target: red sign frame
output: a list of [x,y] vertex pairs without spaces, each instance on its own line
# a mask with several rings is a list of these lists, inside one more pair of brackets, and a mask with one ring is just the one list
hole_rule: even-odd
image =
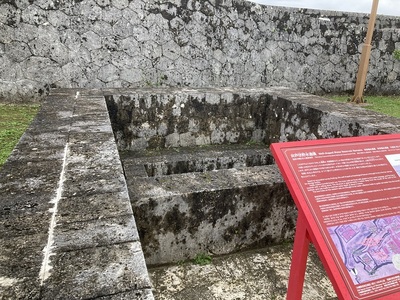
[[400,134],[384,135],[277,143],[271,145],[272,153],[294,200],[299,212],[296,229],[287,299],[301,299],[309,243],[312,242],[315,246],[339,299],[357,299],[361,300],[380,299],[400,299]]

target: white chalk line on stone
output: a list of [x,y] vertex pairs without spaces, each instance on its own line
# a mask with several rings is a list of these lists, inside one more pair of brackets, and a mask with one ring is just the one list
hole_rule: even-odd
[[46,279],[50,276],[50,272],[52,268],[51,263],[51,256],[56,255],[53,251],[54,237],[54,229],[56,225],[56,219],[58,208],[58,204],[61,198],[63,190],[63,186],[65,179],[66,163],[67,159],[67,155],[69,151],[69,146],[68,141],[65,146],[64,152],[62,169],[60,175],[58,186],[56,191],[56,195],[51,202],[55,205],[49,210],[52,214],[49,227],[47,244],[43,250],[44,256],[39,276],[41,284],[42,286]]

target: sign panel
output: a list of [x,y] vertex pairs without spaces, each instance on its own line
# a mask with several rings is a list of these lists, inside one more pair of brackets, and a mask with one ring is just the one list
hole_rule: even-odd
[[329,252],[323,255],[330,255],[335,262],[344,283],[353,299],[372,299],[394,293],[400,292],[400,135],[388,135],[324,140],[293,142],[272,144],[271,148],[299,210],[303,211],[314,231],[322,238]]

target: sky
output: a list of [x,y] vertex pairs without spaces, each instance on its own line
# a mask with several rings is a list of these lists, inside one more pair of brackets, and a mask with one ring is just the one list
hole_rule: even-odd
[[[370,13],[371,11],[373,0],[341,0],[337,1],[333,0],[251,0],[252,2],[256,2],[261,4],[277,6],[308,8],[328,10],[332,10],[352,12]],[[378,14],[400,16],[400,0],[380,0],[378,8]]]

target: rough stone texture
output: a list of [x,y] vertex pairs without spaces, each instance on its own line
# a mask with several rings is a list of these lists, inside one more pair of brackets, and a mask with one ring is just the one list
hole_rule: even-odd
[[[391,133],[400,132],[400,121],[350,104],[335,103],[322,98],[284,88],[225,88],[197,89],[179,88],[82,90],[76,89],[56,89],[46,98],[38,115],[21,139],[0,172],[0,295],[4,299],[153,299],[143,253],[138,239],[137,224],[152,223],[153,219],[134,221],[128,191],[112,130],[113,125],[117,139],[122,129],[128,135],[142,127],[145,134],[141,149],[155,151],[162,143],[148,143],[147,137],[159,139],[171,129],[185,142],[176,145],[186,147],[197,124],[189,120],[190,106],[199,102],[192,95],[205,100],[204,110],[233,113],[227,105],[230,100],[247,112],[246,107],[256,110],[254,117],[239,121],[257,120],[251,128],[243,127],[243,135],[248,130],[258,133],[253,141],[253,133],[245,135],[247,139],[233,140],[259,149],[260,145],[253,145],[254,141],[266,146],[271,142],[280,141]],[[232,214],[235,203],[216,201],[224,198],[237,199],[222,186],[230,186],[242,200],[248,194],[257,193],[257,189],[252,189],[260,180],[270,178],[274,185],[266,186],[264,196],[271,192],[271,200],[260,203],[266,215],[253,214],[253,218],[265,221],[267,236],[275,234],[283,239],[288,231],[273,220],[288,216],[290,228],[292,203],[288,204],[288,214],[273,214],[281,211],[276,206],[284,202],[274,201],[287,192],[279,175],[274,172],[274,166],[249,167],[240,164],[231,169],[163,176],[150,178],[145,166],[131,165],[137,181],[153,182],[153,187],[139,185],[132,192],[134,201],[141,195],[148,199],[168,194],[168,200],[179,201],[185,197],[196,212],[214,211],[215,224],[223,222],[218,214],[229,216],[228,209]],[[174,105],[176,100],[180,105],[170,111],[171,121],[181,124],[177,130],[170,124],[153,134],[153,121],[159,118],[152,105]],[[186,207],[183,201],[166,215],[160,204],[142,201],[135,208],[153,205],[161,220],[180,221],[179,209]],[[233,225],[244,235],[238,236],[226,227],[224,236],[240,245],[248,233],[245,225]],[[227,153],[230,159],[221,155],[219,162],[222,166],[244,156]],[[125,105],[109,111],[115,125],[111,124],[107,107],[123,98]],[[190,196],[192,190],[209,195],[212,202]],[[133,126],[131,113],[137,113],[145,126]],[[205,149],[213,142],[211,133],[208,139],[205,134],[200,144]],[[224,130],[229,128],[228,116],[218,124]],[[239,213],[254,212],[253,203],[243,208]],[[225,138],[214,143],[219,147],[233,142]],[[217,244],[216,253],[224,253],[223,244]],[[48,273],[42,271],[43,261],[48,267]],[[128,95],[143,95],[137,101]],[[210,120],[217,120],[216,114],[210,114]],[[201,155],[187,156],[202,160]],[[232,251],[232,245],[227,245],[226,252]],[[200,226],[191,229],[194,235]],[[126,3],[122,1],[117,4],[123,7]],[[182,223],[172,222],[178,228]],[[125,145],[120,138],[119,147]],[[129,100],[137,105],[129,106]],[[119,118],[124,121],[117,125]],[[280,190],[275,195],[274,188]]]
[[[260,247],[290,239],[294,234],[294,228],[297,214],[291,198],[283,183],[276,166],[267,165],[274,161],[265,146],[248,146],[232,147],[206,147],[206,149],[181,149],[174,153],[161,151],[141,157],[134,151],[122,159],[132,203],[147,264],[158,264],[175,262],[191,258],[200,253],[226,254],[252,247]],[[150,177],[136,171],[140,166],[147,171]]]
[[[20,1],[0,1],[0,100],[5,101],[34,100],[43,97],[52,87],[73,88],[81,87],[98,88],[161,86],[189,86],[194,87],[227,86],[257,87],[268,86],[285,86],[312,93],[339,92],[353,90],[355,82],[361,47],[366,31],[368,15],[362,14],[264,6],[241,0],[129,1],[97,1],[93,0],[73,1]],[[367,79],[367,92],[398,93],[400,85],[399,77],[400,63],[393,58],[393,51],[400,46],[399,17],[378,16],[372,47],[370,72]]]
[[[90,91],[60,90],[54,92],[43,102],[40,112],[23,136],[0,172],[0,299],[95,299],[153,299],[146,267],[120,161],[103,96],[92,95]],[[49,267],[45,273],[43,266]]]
[[208,145],[201,147],[178,148],[166,149],[157,149],[142,151],[121,151],[120,155],[126,175],[128,173],[135,177],[156,177],[174,174],[179,174],[219,170],[224,169],[240,168],[269,165],[273,163],[273,158],[271,154],[264,145],[256,144],[229,144],[231,145],[215,146]]
[[[292,243],[282,245],[269,247],[218,257],[213,257],[212,263],[203,266],[197,265],[190,261],[185,262],[178,265],[171,265],[153,268],[149,268],[149,273],[154,286],[154,294],[157,299],[164,300],[245,300],[249,299],[256,300],[285,300],[289,275]],[[307,263],[307,267],[302,298],[304,300],[334,300],[338,299],[313,247],[311,247]]]
[[271,113],[269,141],[268,144],[274,142],[281,142],[297,140],[331,138],[397,133],[400,131],[400,119],[380,114],[351,103],[336,103],[320,97],[288,90],[284,88],[274,88],[273,90],[277,93]]
[[128,177],[128,183],[131,194],[136,196],[132,200],[132,206],[137,217],[137,222],[147,264],[157,264],[175,262],[192,258],[199,253],[209,253],[216,255],[234,252],[252,247],[262,247],[267,245],[280,243],[293,237],[297,214],[290,196],[276,167],[272,166],[234,169],[166,176],[153,179],[137,179]]
[[119,243],[103,247],[93,247],[81,249],[78,251],[71,251],[56,255],[53,259],[54,268],[53,273],[45,283],[42,288],[41,293],[42,299],[88,299],[102,296],[113,295],[117,293],[139,290],[139,295],[142,289],[149,289],[150,284],[140,245],[138,241],[130,243]]
[[282,87],[272,88],[218,88],[198,89],[182,88],[124,89],[105,91],[106,97],[116,141],[120,150],[150,150],[166,148],[230,144],[250,144],[259,143],[267,145],[273,142],[378,134],[399,132],[399,119],[381,115],[377,113],[349,103],[336,103],[317,96],[295,91]]
[[[247,165],[246,144],[254,150],[262,144],[266,148],[271,142],[391,133],[398,132],[400,128],[400,120],[375,113],[350,104],[335,103],[319,97],[292,91],[286,88],[247,89],[217,88],[202,89],[172,88],[145,89],[106,91],[115,93],[106,97],[116,141],[120,150],[124,150],[122,157],[133,208],[136,215],[139,232],[148,264],[160,264],[190,258],[201,252],[220,254],[242,250],[246,248],[280,242],[292,236],[296,215],[286,189],[282,188],[282,177],[276,176],[277,170],[272,166],[259,167],[255,164]],[[231,144],[243,145],[230,153]],[[202,143],[195,143],[200,135]],[[236,136],[231,141],[227,136]]]
[[264,141],[267,127],[266,118],[272,97],[265,93],[266,89],[254,89],[210,88],[206,89],[170,88],[159,88],[157,89],[138,89],[130,94],[121,90],[119,95],[106,96],[108,106],[119,150],[137,150],[161,148],[200,146],[214,144],[260,143]]

